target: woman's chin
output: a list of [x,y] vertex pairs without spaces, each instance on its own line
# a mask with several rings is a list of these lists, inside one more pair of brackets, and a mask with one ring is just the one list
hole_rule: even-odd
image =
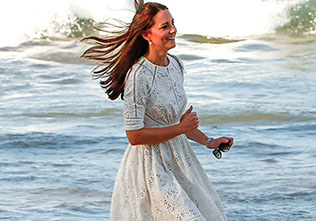
[[168,50],[172,49],[172,48],[176,47],[176,43],[174,41],[173,44],[172,42],[168,48],[170,48]]

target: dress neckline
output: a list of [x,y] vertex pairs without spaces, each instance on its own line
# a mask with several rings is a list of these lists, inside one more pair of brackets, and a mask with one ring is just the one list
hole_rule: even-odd
[[142,57],[146,60],[144,61],[147,61],[150,65],[162,68],[169,68],[171,64],[171,60],[169,55],[167,55],[167,58],[169,62],[167,66],[158,65],[153,63],[144,56]]

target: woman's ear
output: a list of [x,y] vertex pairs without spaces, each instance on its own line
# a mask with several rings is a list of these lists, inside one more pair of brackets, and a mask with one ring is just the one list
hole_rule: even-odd
[[142,30],[141,35],[145,40],[149,42],[150,40],[149,36],[148,35],[148,31],[143,31]]

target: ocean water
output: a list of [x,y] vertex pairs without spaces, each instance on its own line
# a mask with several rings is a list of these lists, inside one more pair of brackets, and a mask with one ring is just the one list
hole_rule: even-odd
[[[188,106],[192,104],[200,119],[200,129],[211,137],[230,136],[235,137],[235,146],[220,159],[216,161],[211,151],[198,144],[192,142],[192,147],[222,200],[229,219],[233,221],[316,220],[316,35],[316,0],[278,0],[208,1],[198,0],[191,4],[178,1],[159,1],[166,4],[175,18],[178,29],[177,47],[170,52],[183,60],[186,69],[185,86],[188,97]],[[109,101],[97,82],[92,80],[91,71],[95,65],[79,58],[80,54],[89,46],[79,43],[81,37],[96,33],[92,26],[110,16],[128,20],[132,10],[130,2],[121,0],[114,3],[110,1],[59,1],[53,2],[32,0],[27,3],[16,1],[3,3],[0,12],[2,33],[0,41],[0,220],[19,221],[66,220],[109,220],[110,201],[116,172],[128,141],[123,128],[122,101]]]

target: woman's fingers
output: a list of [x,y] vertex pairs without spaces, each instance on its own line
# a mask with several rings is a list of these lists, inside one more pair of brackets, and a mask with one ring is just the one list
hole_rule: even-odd
[[192,120],[194,120],[198,122],[199,122],[197,115],[195,112],[191,112],[193,113],[190,113],[190,118],[191,116]]
[[187,119],[190,123],[194,124],[198,124],[199,122],[199,120],[197,116],[196,117],[196,113],[191,113],[188,115],[188,119]]
[[232,144],[233,146],[234,140],[233,138],[229,138],[229,144],[231,148]]
[[185,114],[183,115],[188,114],[193,110],[193,106],[191,105],[189,109],[184,113]]
[[192,112],[193,108],[192,104],[189,109],[184,113],[180,119],[180,122],[185,118],[189,115],[187,114],[190,114]]
[[191,131],[197,128],[199,123],[199,120],[197,116],[196,117],[196,113],[190,112],[192,113],[187,114],[183,119],[181,122],[182,126],[184,127],[187,132],[190,131]]
[[233,143],[234,139],[230,137],[222,137],[224,138],[228,141],[225,143],[228,143],[230,147],[234,144]]
[[192,112],[193,108],[192,104],[189,109],[183,114],[180,120],[180,122],[185,131],[188,132],[196,129],[197,127],[198,129],[199,120],[196,112]]

